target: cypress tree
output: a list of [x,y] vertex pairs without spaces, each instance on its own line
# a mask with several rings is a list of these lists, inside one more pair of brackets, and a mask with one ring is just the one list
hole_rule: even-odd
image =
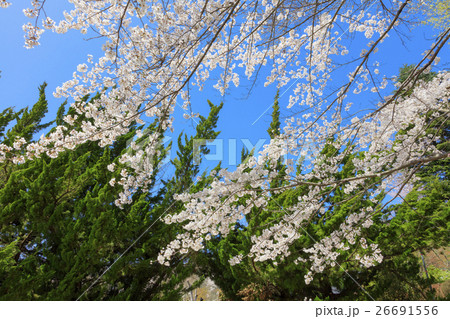
[[[229,265],[230,258],[239,254],[246,255],[252,245],[250,238],[261,234],[259,226],[276,222],[287,212],[283,209],[296,205],[299,196],[308,194],[308,186],[302,186],[280,192],[271,192],[268,205],[265,209],[253,209],[244,220],[238,223],[227,237],[217,236],[208,243],[208,249],[204,252],[207,263],[203,268],[222,290],[225,299],[234,300],[302,300],[306,298],[321,300],[409,300],[429,299],[434,294],[427,289],[431,283],[437,283],[436,278],[426,279],[420,271],[420,265],[417,252],[448,244],[448,164],[443,159],[441,163],[425,166],[420,170],[421,180],[401,204],[392,206],[388,209],[381,209],[385,202],[386,194],[382,193],[377,196],[375,202],[370,199],[372,191],[381,182],[381,178],[373,178],[350,192],[344,190],[345,185],[323,188],[324,209],[311,217],[310,222],[300,231],[302,236],[292,245],[289,257],[275,261],[255,262],[250,258],[245,258],[238,264],[234,266]],[[313,245],[321,239],[330,235],[351,214],[368,208],[376,212],[371,218],[374,224],[368,229],[361,229],[361,237],[367,238],[367,245],[376,244],[381,250],[385,261],[370,268],[365,267],[349,258],[355,254],[361,254],[365,251],[359,242],[349,250],[339,250],[338,266],[325,268],[322,273],[316,274],[313,281],[307,285],[304,278],[310,267],[309,262],[296,262],[296,258],[303,257],[302,250]],[[334,174],[333,178],[338,180],[353,177],[354,166],[352,159],[365,156],[364,152],[354,153],[350,143],[345,150],[338,150],[333,145],[333,140],[329,140],[321,151],[325,161],[340,154],[346,154],[342,160],[340,170]],[[442,137],[437,148],[443,148],[448,143],[448,123],[433,123],[430,118],[430,133],[438,130]],[[277,103],[275,103],[268,134],[275,139],[280,124]],[[275,167],[266,166],[280,176],[271,187],[283,186],[283,164],[279,161]],[[242,162],[249,154],[246,150],[242,150]],[[301,175],[301,167],[296,172]]]
[[[101,147],[93,142],[84,143],[72,151],[62,152],[56,159],[44,155],[38,159],[19,165],[4,164],[9,168],[0,191],[0,295],[2,300],[122,300],[178,300],[185,291],[182,283],[193,271],[193,263],[174,260],[169,268],[156,262],[156,258],[161,248],[170,242],[179,230],[177,225],[167,225],[160,220],[171,209],[180,209],[172,198],[175,193],[188,189],[188,179],[193,179],[199,168],[183,166],[183,159],[174,159],[173,163],[182,163],[176,170],[176,174],[168,181],[164,181],[165,187],[157,187],[158,169],[155,173],[154,183],[149,191],[140,190],[133,195],[133,203],[120,209],[113,204],[120,191],[120,187],[110,185],[109,181],[119,173],[107,170],[108,164],[115,163],[120,168],[119,155],[128,151],[127,141],[134,138],[137,128],[135,124],[132,130],[109,147]],[[3,137],[12,141],[15,136],[21,136],[30,141],[36,133],[50,125],[39,123],[48,109],[43,85],[39,88],[40,95],[39,100],[31,110],[24,109],[16,113],[10,108],[2,112],[0,119],[0,134],[14,118],[16,123]],[[220,108],[210,104],[211,112],[208,118],[201,117],[196,136],[213,139],[219,134],[214,130]],[[71,108],[65,113],[64,104],[58,110],[56,122],[61,125],[64,114],[74,114]],[[155,159],[157,167],[168,151],[161,146],[161,155]],[[74,124],[74,128],[86,119],[80,117]],[[152,130],[159,129],[156,122],[147,129]],[[180,142],[180,155],[187,146]],[[137,142],[145,143],[145,136]],[[87,95],[83,101],[90,101]]]

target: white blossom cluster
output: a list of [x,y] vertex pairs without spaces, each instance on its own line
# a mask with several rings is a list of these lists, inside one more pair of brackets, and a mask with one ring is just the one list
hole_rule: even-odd
[[305,283],[311,282],[315,273],[321,273],[328,267],[334,267],[338,264],[337,260],[342,251],[348,250],[353,246],[359,245],[366,254],[361,257],[356,253],[354,259],[359,261],[361,265],[367,268],[371,267],[381,262],[383,258],[376,244],[367,245],[366,238],[360,237],[362,228],[367,228],[371,226],[372,222],[370,217],[371,207],[366,208],[363,212],[351,214],[340,226],[339,230],[332,232],[330,236],[323,239],[319,242],[317,242],[310,248],[303,250],[308,253],[311,266],[310,270],[305,277]]
[[[75,7],[58,22],[43,14],[44,0],[31,0],[31,7],[24,10],[24,14],[34,22],[24,25],[26,48],[35,47],[45,29],[62,34],[74,29],[86,35],[92,28],[95,36],[104,37],[104,55],[96,60],[91,56],[76,69],[71,80],[64,83],[56,90],[55,96],[71,98],[76,115],[63,118],[66,123],[34,143],[14,146],[26,150],[16,156],[10,157],[12,148],[0,144],[0,160],[18,163],[46,154],[53,157],[86,141],[96,141],[102,146],[107,146],[126,133],[133,122],[143,123],[143,116],[158,119],[159,130],[149,134],[147,143],[143,146],[131,145],[132,152],[124,154],[119,161],[121,167],[109,166],[110,170],[121,169],[110,183],[113,188],[117,183],[124,190],[115,203],[119,206],[129,203],[134,190],[148,188],[154,173],[153,158],[159,155],[161,136],[168,129],[172,129],[174,107],[179,97],[183,102],[183,108],[188,109],[191,89],[196,86],[201,90],[215,78],[214,87],[224,94],[234,86],[242,86],[245,81],[255,82],[266,71],[265,85],[292,88],[288,105],[297,115],[287,119],[280,138],[269,143],[257,157],[252,157],[234,171],[220,170],[210,187],[193,194],[180,194],[175,197],[184,203],[184,211],[166,218],[167,223],[183,223],[186,231],[161,252],[158,261],[165,264],[176,253],[202,249],[205,240],[219,234],[226,236],[234,224],[255,208],[264,209],[272,194],[303,185],[309,186],[309,194],[299,197],[295,207],[282,207],[286,213],[280,220],[266,228],[261,235],[251,238],[253,245],[247,256],[259,261],[274,260],[290,255],[290,246],[303,234],[302,229],[314,215],[324,209],[320,199],[322,188],[343,186],[347,194],[364,189],[367,178],[380,177],[383,181],[372,196],[389,188],[399,190],[414,179],[414,169],[418,165],[449,156],[433,147],[437,137],[424,133],[428,123],[425,114],[435,117],[448,116],[450,77],[448,72],[439,73],[429,84],[416,81],[419,75],[427,71],[449,39],[450,32],[441,34],[408,79],[398,86],[398,90],[413,89],[410,96],[395,94],[382,100],[381,93],[388,84],[387,78],[380,73],[381,65],[373,57],[384,40],[401,24],[413,1],[394,2],[377,7],[373,2],[363,1],[356,7],[353,2],[332,0],[328,2],[280,0],[247,1],[231,0],[189,0],[157,1],[140,0],[68,1]],[[306,282],[324,267],[333,265],[339,250],[358,242],[367,247],[368,253],[358,257],[362,265],[369,266],[381,260],[379,252],[359,238],[359,227],[370,226],[370,214],[365,213],[356,223],[350,215],[338,232],[305,251],[311,256],[311,273]],[[302,174],[295,175],[295,161],[287,161],[286,185],[281,189],[270,189],[270,183],[275,176],[266,163],[274,163],[282,156],[308,158]],[[349,113],[353,108],[353,95],[372,91],[381,101],[374,111],[358,115]],[[353,159],[353,177],[342,180],[334,178],[347,152],[365,154]],[[352,142],[353,148],[330,158],[321,153],[322,147],[332,139],[333,146],[339,151]],[[367,41],[362,48],[352,49],[344,39],[362,34]],[[345,80],[337,84],[330,79],[343,65],[350,67]],[[84,103],[83,96],[101,92],[98,98]],[[0,0],[0,6],[6,8],[10,3]],[[236,256],[231,263],[237,263],[244,256]]]
[[9,146],[4,144],[0,144],[0,161],[3,162],[8,161],[6,160],[10,157],[8,155],[12,153],[13,148]]
[[6,8],[10,6],[11,4],[12,3],[5,1],[7,0],[0,0],[0,7],[2,8]]
[[[424,135],[425,120],[423,115],[431,112],[449,114],[448,103],[450,96],[450,73],[446,72],[438,75],[429,83],[418,83],[410,97],[400,100],[394,105],[389,104],[369,118],[354,121],[337,133],[336,146],[341,146],[341,140],[355,139],[356,143],[352,152],[364,151],[365,157],[354,157],[354,177],[344,181],[332,177],[337,171],[344,153],[325,160],[324,156],[316,153],[309,166],[314,168],[311,172],[295,177],[287,176],[291,188],[304,184],[311,186],[308,194],[298,198],[299,203],[292,207],[283,208],[287,212],[278,223],[263,230],[261,235],[251,237],[253,245],[247,255],[256,261],[275,260],[279,257],[284,258],[291,254],[289,247],[301,236],[308,236],[303,233],[303,228],[312,216],[323,209],[323,203],[319,201],[322,186],[338,185],[345,182],[344,192],[348,194],[363,187],[370,176],[384,177],[381,185],[370,196],[376,204],[376,197],[382,190],[397,189],[410,180],[411,167],[410,163],[419,162],[429,153],[443,158],[450,155],[438,151],[433,145],[434,137]],[[186,233],[175,240],[161,253],[160,259],[164,258],[168,259],[177,252],[176,246],[198,250],[205,235],[227,235],[233,224],[249,213],[253,207],[265,207],[270,199],[269,192],[277,191],[269,188],[269,184],[273,176],[264,164],[282,156],[291,148],[284,147],[285,143],[276,143],[281,140],[273,140],[257,158],[252,157],[233,172],[221,170],[210,187],[194,194],[181,194],[175,198],[184,202],[185,211],[165,218],[166,223],[190,221],[185,226]],[[367,268],[382,261],[381,251],[373,244],[367,245],[366,240],[361,237],[361,229],[371,227],[373,210],[369,207],[367,210],[350,215],[341,225],[339,229],[310,248],[304,250],[310,257],[311,271],[305,278],[305,282],[311,282],[314,274],[322,272],[327,266],[334,267],[341,250],[347,250],[358,244],[366,253],[362,255],[356,253],[354,258]],[[304,124],[294,132],[292,126],[287,125],[283,137],[292,139],[303,131]],[[310,130],[305,138],[311,133],[319,142],[329,136],[326,131],[317,126],[313,134]],[[405,134],[396,134],[401,129],[414,124]],[[229,261],[234,265],[241,260],[243,256],[237,256]],[[319,179],[320,183],[308,182]],[[323,136],[317,133],[323,131]]]

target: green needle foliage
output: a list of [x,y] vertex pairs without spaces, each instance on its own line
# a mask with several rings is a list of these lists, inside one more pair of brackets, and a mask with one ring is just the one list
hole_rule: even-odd
[[[308,194],[308,186],[303,186],[278,192],[272,192],[266,209],[253,209],[233,230],[227,237],[218,236],[208,243],[202,267],[221,289],[225,300],[302,300],[307,299],[328,300],[420,300],[438,298],[430,288],[431,284],[438,283],[439,279],[432,276],[427,279],[421,270],[421,261],[417,256],[431,249],[448,245],[449,208],[448,203],[450,191],[448,179],[450,162],[446,159],[421,167],[419,172],[420,180],[403,200],[401,204],[393,205],[387,209],[383,208],[388,199],[386,194],[379,194],[374,201],[370,200],[371,195],[381,179],[376,177],[366,181],[364,185],[350,192],[344,192],[344,185],[323,188],[324,209],[314,215],[300,232],[301,236],[290,249],[290,256],[276,261],[255,262],[250,258],[244,258],[240,264],[229,266],[229,259],[239,254],[246,256],[252,244],[250,237],[261,234],[261,226],[277,222],[287,213],[286,209],[296,204],[299,196]],[[341,250],[335,267],[327,267],[307,285],[304,278],[310,267],[310,261],[296,262],[298,257],[306,259],[302,252],[333,232],[349,215],[368,208],[373,211],[372,217],[373,225],[367,229],[362,227],[360,237],[367,238],[367,245],[376,244],[381,250],[384,261],[368,269],[350,258],[356,254],[362,255],[365,250],[358,237],[356,245],[347,251]],[[347,153],[342,160],[340,170],[332,177],[337,180],[352,177],[354,157],[365,157],[365,152],[353,153],[351,144],[344,150],[337,150],[330,139],[321,152],[328,158]],[[437,147],[448,152],[449,130],[449,120],[437,122],[428,114],[430,125],[427,133],[440,136]],[[280,127],[278,99],[276,94],[272,119],[268,132],[271,138],[276,138]],[[271,188],[283,187],[284,167],[280,159],[275,167],[268,167],[281,177],[272,182]],[[400,81],[407,78],[413,67],[405,67],[400,74]],[[242,162],[250,154],[242,150]],[[422,79],[430,80],[434,74],[428,74]],[[301,174],[301,162],[297,174]],[[410,90],[401,94],[412,94]]]
[[[113,204],[121,190],[117,184],[113,187],[108,182],[114,177],[119,178],[119,173],[108,171],[107,166],[114,162],[121,170],[118,155],[128,151],[127,142],[135,137],[136,124],[132,130],[109,147],[100,147],[94,142],[84,143],[72,151],[67,151],[52,159],[45,155],[38,159],[20,165],[2,164],[1,171],[2,184],[0,190],[0,299],[5,300],[125,300],[178,300],[184,292],[183,281],[194,272],[193,262],[174,259],[169,267],[161,265],[156,261],[159,251],[174,238],[179,230],[178,225],[167,225],[160,220],[168,212],[175,212],[180,207],[172,198],[175,193],[187,190],[198,171],[198,167],[186,166],[184,151],[192,146],[191,142],[179,143],[179,158],[174,159],[176,174],[167,181],[158,180],[158,171],[155,172],[155,182],[149,192],[140,191],[133,195],[133,203],[120,209]],[[4,132],[8,125],[16,122],[3,137],[5,141],[13,141],[16,136],[21,136],[30,142],[36,133],[52,124],[39,124],[47,111],[45,84],[39,88],[40,99],[29,112],[26,108],[15,113],[13,109],[7,109],[0,114],[0,133]],[[214,130],[220,108],[210,104],[211,112],[208,118],[201,117],[196,133],[201,138],[214,139],[218,133]],[[58,111],[56,122],[61,125],[64,114],[74,114],[73,108],[65,112],[63,104]],[[161,145],[161,155],[155,159],[156,166],[161,163],[169,150]],[[159,129],[156,122],[148,127],[148,131]],[[71,128],[76,128],[85,118],[80,117]],[[144,135],[137,143],[145,145]]]
[[[147,142],[147,134],[161,129],[156,121],[146,128],[142,137],[136,139],[136,129],[144,129],[134,124],[130,132],[108,147],[99,147],[96,143],[88,142],[53,159],[47,156],[18,165],[11,163],[9,153],[6,161],[0,165],[0,300],[177,300],[188,290],[184,287],[185,279],[196,273],[200,278],[192,287],[196,287],[208,276],[220,287],[225,300],[403,300],[446,299],[450,297],[436,294],[432,286],[448,279],[448,273],[433,268],[425,275],[420,257],[431,250],[449,246],[449,177],[450,159],[444,159],[417,168],[419,178],[407,194],[400,193],[401,203],[384,207],[391,195],[381,193],[373,200],[372,191],[382,182],[381,177],[373,178],[349,192],[344,184],[322,187],[323,208],[313,215],[299,232],[300,237],[290,248],[288,257],[257,263],[245,256],[240,264],[230,267],[229,260],[238,254],[247,255],[252,245],[251,236],[259,236],[266,225],[278,223],[309,189],[306,185],[285,189],[287,173],[282,158],[266,168],[277,176],[271,183],[270,199],[266,208],[253,208],[226,237],[219,235],[207,242],[204,251],[176,255],[167,267],[155,262],[160,251],[182,231],[180,224],[165,224],[162,220],[167,214],[175,214],[183,209],[183,204],[173,199],[175,194],[198,191],[209,186],[214,177],[200,171],[201,157],[209,152],[203,141],[218,138],[217,123],[222,104],[216,106],[209,101],[210,111],[207,117],[200,116],[194,135],[180,134],[177,140],[176,157],[165,163],[170,146],[160,145],[160,155],[154,158],[156,170],[150,190],[140,190],[133,195],[133,202],[120,209],[114,204],[121,190],[120,185],[110,186],[111,178],[120,179],[120,170],[126,167],[117,160],[125,152],[135,152],[127,146],[131,140],[144,147]],[[340,250],[335,266],[325,267],[308,285],[304,276],[310,271],[311,263],[304,251],[331,234],[352,214],[371,209],[373,226],[363,229],[349,250]],[[55,121],[42,124],[47,108],[44,83],[39,89],[39,101],[30,109],[15,110],[9,107],[0,113],[0,139],[11,147],[17,137],[23,137],[28,143],[38,133],[54,124],[61,125],[66,114],[75,114],[73,109],[65,110],[65,103],[59,108]],[[331,138],[321,151],[326,160],[344,154],[339,170],[331,178],[343,180],[354,176],[353,159],[367,156],[364,152],[354,153],[351,143],[344,149],[336,149]],[[424,113],[429,125],[425,133],[437,136],[436,148],[445,152],[450,152],[450,118]],[[357,254],[361,256],[367,251],[361,238],[367,238],[367,245],[377,244],[384,258],[382,262],[368,269],[352,258]],[[273,106],[272,121],[267,131],[271,139],[279,138],[281,123],[277,92]],[[414,66],[406,66],[400,70],[399,81],[407,79]],[[242,149],[241,162],[255,151]],[[81,122],[89,119],[79,117],[70,129],[77,129]],[[422,76],[421,80],[428,81],[436,74],[430,73]],[[298,164],[297,175],[302,175],[304,160]],[[115,162],[117,170],[110,172],[106,167]],[[402,96],[413,94],[410,87]],[[25,149],[13,151],[19,155]],[[213,171],[220,171],[220,163]]]

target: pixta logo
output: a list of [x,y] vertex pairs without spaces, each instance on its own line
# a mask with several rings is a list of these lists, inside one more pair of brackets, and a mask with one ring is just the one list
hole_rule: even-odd
[[247,138],[242,138],[241,139],[233,138],[228,139],[216,139],[212,140],[204,139],[195,139],[193,145],[194,163],[198,165],[200,162],[202,149],[206,147],[211,151],[203,156],[206,161],[221,161],[226,165],[231,166],[235,166],[239,164],[238,153],[240,157],[240,151],[237,146],[239,141],[242,143],[245,148],[249,151],[253,150],[254,155],[255,154],[259,153],[263,147],[268,141],[267,139],[258,139],[255,144]]
[[[236,166],[240,164],[240,158],[242,147],[244,147],[248,152],[252,152],[254,156],[258,157],[259,154],[270,141],[269,139],[261,138],[256,140],[247,138],[231,138],[229,139],[216,139],[212,140],[204,139],[195,139],[193,144],[194,160],[195,164],[199,164],[202,154],[202,149],[207,148],[209,149],[209,153],[204,155],[204,160],[209,161],[221,161],[224,165],[231,166]],[[285,164],[289,162],[298,163],[305,160],[309,161],[312,159],[308,156],[317,152],[317,145],[304,143],[291,143],[283,145],[284,151],[282,159]]]

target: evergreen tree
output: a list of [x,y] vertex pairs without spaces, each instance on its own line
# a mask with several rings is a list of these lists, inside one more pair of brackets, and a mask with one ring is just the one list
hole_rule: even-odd
[[[253,209],[233,230],[227,237],[216,236],[207,246],[204,269],[222,290],[225,299],[236,300],[301,300],[308,298],[323,300],[417,300],[433,298],[433,293],[429,289],[430,284],[437,282],[435,278],[426,279],[420,271],[418,252],[448,244],[448,194],[450,194],[448,180],[448,158],[421,168],[421,180],[401,204],[382,209],[386,201],[384,192],[376,196],[376,201],[371,200],[371,194],[382,178],[368,179],[365,184],[349,192],[345,190],[345,184],[323,188],[324,209],[311,217],[309,224],[302,229],[302,235],[291,248],[289,256],[283,260],[255,262],[250,258],[244,258],[238,265],[230,266],[229,261],[231,257],[240,254],[246,255],[252,245],[250,237],[261,234],[260,226],[275,222],[287,213],[284,208],[295,206],[299,196],[308,194],[307,186],[272,193],[266,209]],[[349,215],[368,209],[374,212],[371,217],[373,224],[370,228],[361,228],[360,238],[367,238],[367,242],[359,242],[349,250],[339,250],[340,255],[334,267],[327,267],[307,285],[304,276],[308,273],[310,265],[302,251],[330,235]],[[351,177],[354,170],[353,159],[366,156],[364,152],[354,153],[352,144],[343,150],[336,149],[331,139],[322,150],[325,160],[344,154],[340,169],[332,178],[342,180]],[[385,259],[370,269],[348,258],[356,254],[363,254],[367,245],[377,244]],[[438,148],[448,147],[448,123],[437,122],[430,119],[429,133],[442,135]],[[268,134],[276,139],[279,126],[279,111],[275,102]],[[267,167],[277,172],[280,177],[270,187],[274,188],[283,186],[284,168],[280,160],[275,167]],[[242,150],[242,162],[250,154]],[[407,78],[403,70],[400,77]],[[301,163],[297,173],[301,174]]]
[[[177,203],[173,201],[173,194],[189,188],[186,177],[193,179],[199,168],[177,167],[175,176],[164,183],[165,187],[152,186],[151,192],[136,192],[132,204],[120,209],[113,204],[121,190],[117,184],[113,186],[109,184],[113,177],[119,178],[118,173],[108,171],[107,166],[114,162],[120,169],[119,155],[128,151],[127,142],[135,136],[136,124],[132,130],[109,147],[100,147],[94,142],[83,143],[73,151],[63,153],[52,159],[45,155],[39,159],[19,165],[6,164],[9,170],[3,177],[5,182],[0,191],[0,298],[4,300],[74,300],[78,298],[82,300],[178,300],[184,291],[183,282],[193,271],[193,263],[174,260],[169,268],[155,262],[160,249],[175,237],[179,226],[165,224],[160,220],[172,209],[177,209]],[[29,112],[25,109],[15,113],[10,108],[1,114],[0,121],[2,131],[14,118],[18,121],[5,136],[12,141],[17,135],[31,140],[34,134],[49,126],[39,124],[47,109],[44,90],[46,86],[41,86],[39,102]],[[208,118],[201,117],[196,136],[213,139],[219,134],[214,130],[220,108],[210,104],[211,112]],[[58,111],[57,124],[61,122],[63,114],[73,114],[74,110],[70,109],[65,113],[63,104]],[[167,152],[161,145],[161,155],[155,159],[156,168]],[[157,123],[153,123],[147,131],[159,129]],[[74,124],[74,128],[86,119],[81,117]],[[136,142],[145,145],[145,136]],[[181,154],[186,145],[179,142]],[[173,163],[183,163],[178,158]],[[158,176],[155,170],[155,182]]]
[[[383,215],[379,216],[380,220],[376,226],[380,225],[378,239],[386,256],[384,263],[378,266],[379,270],[375,276],[378,283],[383,281],[383,285],[373,286],[374,290],[386,288],[379,293],[387,299],[427,299],[436,298],[435,291],[430,290],[431,284],[439,283],[439,279],[432,275],[428,278],[420,269],[422,262],[420,256],[425,254],[432,249],[447,247],[450,240],[449,233],[450,209],[448,205],[450,190],[449,173],[450,159],[446,158],[417,168],[418,179],[406,196],[401,195],[402,202],[389,208]],[[436,114],[426,113],[425,116],[429,125],[424,134],[433,134],[439,138],[435,146],[439,151],[450,152],[450,121],[448,117],[437,118]],[[405,81],[414,69],[414,65],[406,65],[400,69],[399,82]],[[421,76],[419,80],[430,81],[436,74],[432,72]],[[402,92],[403,95],[411,95],[412,89]],[[398,239],[393,243],[392,238]]]

